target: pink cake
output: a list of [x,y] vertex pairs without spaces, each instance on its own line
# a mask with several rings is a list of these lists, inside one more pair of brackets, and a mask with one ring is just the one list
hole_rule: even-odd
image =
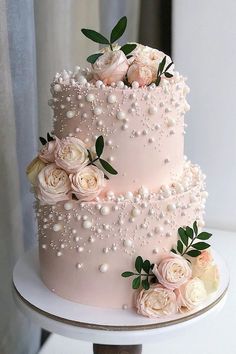
[[[124,78],[111,83],[112,71],[105,80],[95,69],[96,61],[89,70],[77,67],[73,73],[65,71],[56,75],[51,85],[52,98],[48,100],[53,112],[54,129],[47,142],[43,139],[45,145],[37,160],[39,174],[33,183],[37,199],[36,212],[38,223],[40,266],[42,280],[48,288],[60,296],[78,303],[107,308],[128,308],[136,306],[136,292],[132,290],[130,280],[122,278],[121,274],[125,271],[134,269],[135,259],[140,256],[155,263],[161,260],[163,255],[167,255],[176,243],[178,238],[178,228],[192,225],[195,220],[199,228],[204,226],[203,216],[207,194],[205,190],[205,177],[198,166],[188,161],[184,155],[185,113],[190,109],[185,97],[189,91],[183,76],[171,68],[168,75],[160,75],[161,79],[157,80],[158,76],[148,84],[143,82],[143,72],[119,73]],[[115,175],[108,174],[110,179],[102,183],[97,192],[88,195],[73,186],[72,191],[68,183],[75,183],[71,173],[76,173],[64,165],[64,155],[69,151],[59,152],[58,144],[71,142],[72,137],[79,138],[84,144],[91,154],[96,156],[94,145],[99,136],[103,136],[105,143],[102,157],[112,165],[119,174]],[[127,60],[129,68],[144,57],[147,65],[149,59],[158,67],[165,57],[166,66],[172,61],[163,53],[154,49],[137,45],[132,57]],[[44,169],[50,165],[61,169],[53,182],[63,184],[54,200],[45,189],[51,181]],[[101,65],[103,56],[113,52],[107,51],[96,60]],[[73,163],[74,151],[70,152],[69,163]],[[91,178],[86,179],[86,188],[90,188]],[[134,76],[136,80],[126,81],[130,76]],[[32,163],[27,173],[32,172]],[[117,46],[117,53],[121,51]],[[96,161],[95,165],[101,169]]]

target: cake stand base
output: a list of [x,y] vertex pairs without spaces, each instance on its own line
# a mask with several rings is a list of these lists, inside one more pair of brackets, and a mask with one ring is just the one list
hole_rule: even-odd
[[107,345],[93,344],[93,350],[94,354],[141,354],[142,352],[142,345]]

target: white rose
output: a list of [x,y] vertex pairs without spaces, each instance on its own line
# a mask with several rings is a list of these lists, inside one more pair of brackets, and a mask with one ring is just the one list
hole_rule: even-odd
[[104,188],[105,184],[104,173],[95,166],[88,166],[86,167],[85,167],[75,174],[72,174],[68,177],[70,177],[71,185],[73,192],[79,200],[84,201],[90,201],[100,194],[101,190]]
[[207,292],[209,294],[216,291],[218,289],[219,285],[220,278],[219,274],[219,270],[217,266],[218,265],[212,265],[207,268],[207,269],[200,277],[204,284]]
[[138,295],[136,304],[137,306],[137,312],[142,315],[147,317],[154,318],[159,318],[164,316],[176,314],[178,310],[177,302],[175,293],[171,290],[164,288],[162,285],[159,284],[155,285],[151,285],[149,290],[142,289]]
[[202,280],[196,277],[192,279],[191,279],[186,283],[181,286],[180,288],[175,290],[175,291],[177,298],[177,302],[180,309],[184,311],[185,310],[191,310],[195,308],[201,304],[206,298],[207,296],[207,292],[205,288],[204,284]]
[[26,170],[26,173],[28,178],[32,185],[36,185],[37,177],[40,171],[44,168],[46,164],[37,157],[36,158],[32,160],[32,161],[28,166]]

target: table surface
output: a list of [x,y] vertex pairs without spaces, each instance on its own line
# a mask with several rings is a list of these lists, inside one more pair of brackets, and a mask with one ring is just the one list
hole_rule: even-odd
[[[167,353],[184,354],[190,352],[193,354],[201,352],[205,354],[236,354],[236,347],[234,338],[234,334],[236,326],[236,280],[234,276],[234,271],[236,268],[236,258],[234,250],[236,247],[236,233],[216,230],[210,230],[213,234],[212,241],[212,245],[227,261],[231,274],[231,280],[226,303],[223,309],[215,316],[210,316],[185,328],[181,331],[170,333],[168,335],[160,336],[157,343],[144,344],[143,349],[143,354],[157,354],[157,351],[163,354]],[[49,340],[40,352],[40,354],[50,354],[54,353],[61,354],[66,354],[69,346],[70,350],[70,354],[88,354],[92,353],[92,344],[64,337],[54,334]]]

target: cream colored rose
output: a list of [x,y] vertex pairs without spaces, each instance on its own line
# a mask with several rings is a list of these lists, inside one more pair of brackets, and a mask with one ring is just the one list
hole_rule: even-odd
[[206,270],[213,265],[213,258],[211,254],[210,250],[203,250],[199,256],[191,259],[192,269],[192,276],[195,277],[201,277]]
[[71,185],[70,180],[66,172],[58,167],[56,164],[52,163],[45,166],[39,173],[37,178],[36,195],[40,201],[44,204],[48,204],[52,205],[60,201],[69,200],[71,197]]
[[209,294],[216,291],[218,289],[219,285],[220,278],[219,274],[219,270],[217,266],[218,265],[212,265],[208,267],[208,268],[200,277],[204,284],[207,292]]
[[105,52],[102,56],[100,56],[92,66],[93,79],[98,80],[102,80],[105,84],[110,85],[112,82],[123,81],[128,70],[129,63],[123,51],[119,50],[114,51],[109,51]]
[[72,174],[68,177],[70,177],[71,185],[73,192],[79,200],[84,201],[90,201],[100,194],[101,190],[104,188],[105,184],[104,173],[95,166],[88,166],[86,167],[85,167],[75,174]]
[[192,272],[189,264],[187,260],[182,256],[171,253],[164,257],[159,264],[154,266],[153,271],[154,274],[162,285],[167,288],[173,290],[179,287],[190,279]]
[[201,304],[206,298],[207,296],[207,292],[205,288],[204,284],[202,280],[196,277],[191,279],[187,282],[188,283],[183,284],[180,288],[175,290],[176,295],[177,297],[177,301],[179,308],[183,311],[187,309],[187,310],[191,310],[195,308]]
[[46,164],[40,159],[37,156],[36,158],[32,160],[32,161],[27,167],[26,172],[28,179],[31,183],[32,185],[36,185],[36,183],[37,177],[40,171],[44,168]]
[[42,161],[46,163],[50,162],[54,162],[55,160],[55,150],[58,144],[59,140],[60,139],[55,138],[55,139],[49,142],[43,146],[39,153],[39,157]]
[[85,144],[79,139],[75,137],[67,137],[60,140],[57,145],[55,151],[55,161],[56,165],[64,170],[69,173],[75,173],[88,164],[89,160],[88,157],[88,153]]
[[178,310],[177,304],[176,297],[175,293],[171,290],[165,288],[159,284],[157,285],[152,285],[149,290],[141,290],[137,298],[136,307],[137,305],[137,312],[142,315],[147,317],[154,318],[159,318],[164,316],[176,314]]

